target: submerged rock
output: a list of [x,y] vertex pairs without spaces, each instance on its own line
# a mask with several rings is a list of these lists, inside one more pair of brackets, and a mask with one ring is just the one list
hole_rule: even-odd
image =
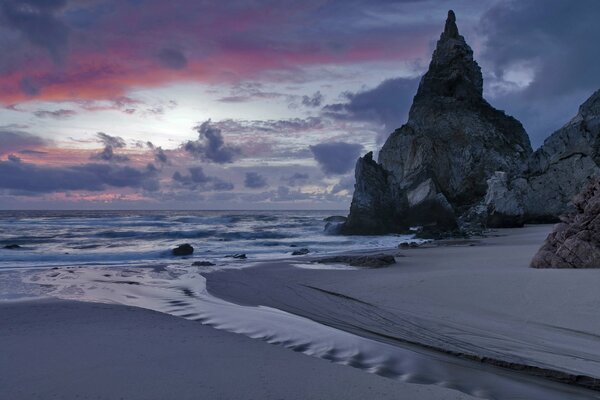
[[351,266],[373,268],[378,268],[390,265],[395,263],[395,257],[391,255],[363,255],[359,256],[342,255],[329,257],[316,260],[317,263],[328,264],[347,264]]
[[600,268],[600,178],[597,178],[572,200],[575,208],[575,212],[565,217],[563,222],[557,225],[531,262],[531,267],[536,268]]
[[16,244],[11,244],[3,246],[4,249],[20,249],[21,247],[20,245]]
[[194,249],[190,244],[186,243],[180,245],[173,249],[172,250],[172,254],[175,256],[184,256],[193,254],[194,250]]
[[310,250],[306,248],[301,248],[301,249],[293,251],[291,254],[294,256],[310,254]]
[[341,231],[347,234],[375,234],[406,231],[411,226],[427,226],[434,231],[453,231],[457,229],[460,216],[483,202],[488,186],[487,181],[497,171],[503,171],[511,176],[521,174],[526,168],[526,162],[532,151],[528,137],[519,121],[492,107],[483,97],[483,80],[480,67],[473,58],[473,52],[458,31],[453,11],[449,11],[444,31],[439,39],[427,72],[422,78],[411,108],[407,123],[392,133],[379,153],[379,163],[374,161],[371,153],[358,160],[355,173],[356,183],[349,216]]
[[217,265],[213,263],[208,261],[197,261],[192,263],[192,266],[214,266]]
[[237,254],[228,255],[224,256],[227,258],[242,259],[246,259],[247,257],[245,253],[235,253]]

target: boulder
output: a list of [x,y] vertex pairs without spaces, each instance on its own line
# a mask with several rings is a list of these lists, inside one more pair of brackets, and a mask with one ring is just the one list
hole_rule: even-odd
[[556,225],[553,231],[547,238],[543,245],[531,261],[531,267],[536,268],[600,268],[600,178],[596,178],[579,194],[573,200],[574,212],[563,217],[563,222]]
[[194,250],[194,249],[190,244],[186,243],[180,245],[173,249],[172,250],[172,254],[175,256],[185,256],[193,254]]
[[526,168],[528,158],[532,152],[528,136],[522,126],[517,120],[494,108],[483,98],[483,80],[480,67],[474,59],[472,50],[458,31],[454,13],[449,11],[445,28],[439,39],[427,72],[422,78],[410,110],[407,123],[391,134],[380,151],[378,162],[373,161],[371,153],[358,160],[355,173],[356,181],[354,194],[348,219],[340,231],[353,234],[403,232],[413,226],[428,226],[431,232],[455,232],[462,215],[483,203],[488,187],[487,181],[498,170],[512,176],[520,175]]
[[347,264],[351,266],[371,268],[378,268],[390,265],[395,263],[395,257],[392,255],[343,255],[335,256],[323,258],[315,261],[318,263],[327,264]]

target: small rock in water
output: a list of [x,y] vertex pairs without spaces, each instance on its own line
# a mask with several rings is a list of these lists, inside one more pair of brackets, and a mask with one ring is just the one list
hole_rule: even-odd
[[292,252],[292,255],[296,256],[299,255],[305,255],[311,252],[310,251],[310,250],[306,248],[302,248],[298,250]]
[[316,261],[317,263],[328,264],[342,263],[352,266],[372,268],[378,268],[390,265],[395,263],[395,259],[393,255],[387,255],[375,255],[353,256],[334,256],[320,259]]
[[213,263],[208,261],[197,261],[192,263],[192,266],[214,266],[217,265]]
[[242,259],[246,259],[247,257],[245,253],[239,253],[237,254],[230,255],[224,256],[228,258]]
[[186,243],[178,246],[172,250],[172,254],[175,256],[184,256],[193,254],[194,250],[194,249],[190,244]]
[[20,245],[16,244],[8,244],[10,245],[6,245],[5,244],[4,249],[20,249],[21,247]]
[[418,248],[419,246],[419,244],[415,242],[403,242],[398,245],[399,248],[407,249],[405,248]]

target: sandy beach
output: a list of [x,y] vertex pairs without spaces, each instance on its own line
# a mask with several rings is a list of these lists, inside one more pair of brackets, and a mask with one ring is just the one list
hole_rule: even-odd
[[19,400],[40,399],[272,399],[454,399],[459,400],[472,398],[457,392],[433,386],[412,385],[366,373],[353,368],[327,362],[243,336],[214,329],[195,322],[143,309],[114,305],[54,300],[0,304],[0,385],[3,399]]
[[37,273],[32,281],[50,288],[56,297],[115,303],[104,304],[59,300],[38,300],[0,304],[0,352],[2,356],[0,384],[13,399],[46,398],[87,398],[162,399],[167,398],[280,399],[343,399],[364,398],[457,399],[478,398],[546,400],[600,398],[600,393],[591,390],[600,375],[600,324],[595,316],[600,300],[597,290],[600,278],[593,270],[538,270],[527,267],[531,258],[551,228],[550,224],[516,229],[495,230],[483,239],[441,241],[416,248],[387,250],[396,256],[397,263],[386,268],[368,269],[315,265],[312,255],[230,269],[189,268],[179,275],[168,275],[163,269],[59,269]]

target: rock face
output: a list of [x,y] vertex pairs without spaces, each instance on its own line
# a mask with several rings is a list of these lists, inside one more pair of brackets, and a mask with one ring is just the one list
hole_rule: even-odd
[[554,230],[548,237],[539,251],[534,257],[531,263],[531,267],[536,268],[600,268],[600,178],[595,178],[581,193],[574,197],[573,202],[575,212],[565,217],[563,222],[557,225]]
[[470,48],[458,31],[453,11],[449,11],[444,31],[437,44],[427,73],[423,76],[409,113],[408,122],[390,135],[379,154],[379,163],[373,161],[371,153],[358,160],[356,167],[356,185],[348,219],[342,228],[343,234],[401,232],[414,225],[431,226],[435,229],[448,231],[457,228],[460,216],[483,203],[488,187],[487,181],[497,171],[502,171],[512,178],[525,172],[528,158],[532,151],[528,137],[522,126],[517,120],[494,108],[482,97],[483,81],[481,71]]
[[[490,185],[486,199],[491,215],[496,211],[500,214],[509,210],[509,219],[517,216],[521,221],[540,222],[553,222],[558,220],[558,216],[573,209],[572,198],[594,177],[600,175],[600,89],[580,106],[578,114],[568,123],[549,137],[544,143],[530,158],[527,171],[523,175],[510,180],[506,176],[501,182],[495,181]],[[509,221],[500,219],[505,224]]]

